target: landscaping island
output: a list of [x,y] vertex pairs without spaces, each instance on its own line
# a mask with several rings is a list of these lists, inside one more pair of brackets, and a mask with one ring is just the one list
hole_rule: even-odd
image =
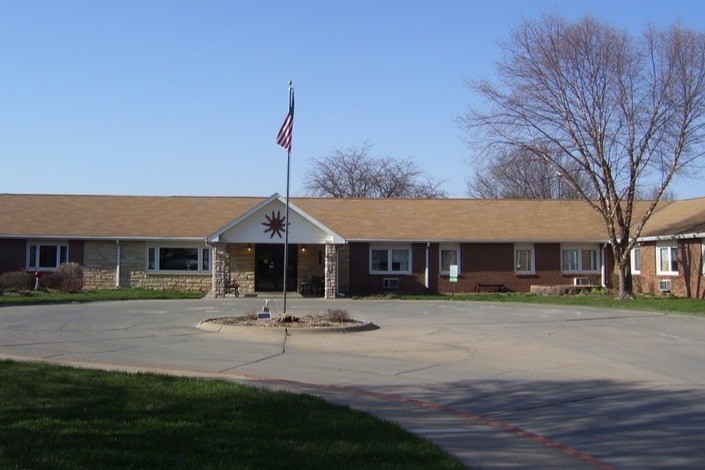
[[343,332],[368,331],[379,328],[370,322],[351,319],[346,310],[336,309],[329,309],[326,313],[295,316],[290,314],[274,316],[270,318],[259,318],[257,313],[251,312],[243,316],[223,317],[204,320],[198,327],[213,331],[223,331],[223,327],[227,329],[243,327],[243,328],[284,329],[288,332],[289,329],[300,331],[333,332]]

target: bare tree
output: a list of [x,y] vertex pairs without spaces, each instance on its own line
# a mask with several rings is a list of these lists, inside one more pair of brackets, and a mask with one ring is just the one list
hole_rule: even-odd
[[396,159],[388,156],[376,158],[370,155],[371,145],[365,142],[359,147],[354,146],[344,150],[337,149],[326,157],[312,158],[304,179],[304,190],[310,195],[324,197],[353,198],[445,198],[448,194],[440,188],[442,183],[425,176],[412,159]]
[[[538,159],[531,153],[524,152],[520,149],[510,149],[509,152],[499,154],[489,159],[485,165],[475,169],[473,178],[467,181],[467,194],[472,197],[492,199],[581,199],[580,195],[570,182],[566,180],[565,175],[543,160]],[[577,182],[585,192],[592,194],[586,177],[578,168],[570,170],[573,180]],[[570,162],[565,162],[565,167],[569,168],[573,166]]]
[[[496,84],[485,80],[469,84],[471,89],[486,100],[488,107],[471,110],[463,119],[467,129],[490,151],[516,149],[530,153],[564,175],[585,201],[602,216],[618,272],[620,298],[633,298],[630,251],[674,175],[695,164],[703,155],[705,115],[705,36],[677,25],[663,31],[649,27],[638,39],[588,16],[572,24],[555,16],[545,16],[538,20],[525,22],[513,31],[497,67],[498,79]],[[653,202],[644,210],[637,211],[634,204],[638,187],[656,186]],[[587,176],[595,197],[570,175],[574,167]]]

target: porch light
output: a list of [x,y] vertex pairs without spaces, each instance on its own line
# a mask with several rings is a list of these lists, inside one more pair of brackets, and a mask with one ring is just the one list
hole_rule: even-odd
[[247,247],[247,251],[250,252],[252,251],[252,247],[251,244],[248,244]]
[[306,245],[304,245],[306,244],[302,245],[301,251],[304,252],[306,252]]

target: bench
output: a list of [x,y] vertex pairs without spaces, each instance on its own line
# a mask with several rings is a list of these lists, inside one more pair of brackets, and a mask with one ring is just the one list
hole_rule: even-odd
[[324,280],[322,277],[312,276],[311,280],[301,282],[300,292],[302,295],[308,293],[315,295],[322,295],[324,290]]
[[226,280],[225,285],[225,294],[233,294],[236,296],[234,297],[239,297],[239,282],[235,281]]
[[503,284],[496,284],[478,283],[475,288],[476,293],[485,292],[503,292],[504,288]]

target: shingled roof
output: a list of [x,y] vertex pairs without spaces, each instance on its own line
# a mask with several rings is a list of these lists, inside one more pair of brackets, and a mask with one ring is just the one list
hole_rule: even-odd
[[698,236],[705,233],[705,198],[674,201],[669,204],[666,210],[660,210],[655,212],[646,224],[645,228],[642,232],[641,236],[645,238],[658,238],[660,237],[669,238],[685,236]]
[[425,200],[399,199],[394,200],[366,199],[305,199],[294,199],[296,205],[348,240],[417,240],[494,241],[601,241],[606,239],[606,233],[599,215],[582,201],[532,200],[429,199]]
[[[510,241],[554,241],[595,242],[608,240],[600,216],[583,202],[556,200],[501,200],[455,199],[418,200],[404,199],[360,199],[292,198],[293,204],[348,241],[372,240],[475,241],[485,242]],[[263,197],[181,197],[135,196],[45,195],[0,194],[0,237],[32,238],[38,237],[94,239],[105,238],[138,239],[203,239],[268,199]],[[701,209],[700,220],[705,220],[705,198],[679,207],[678,214]],[[647,228],[669,227],[670,218],[663,215],[661,208]]]
[[1,194],[0,199],[0,236],[13,237],[102,238],[151,238],[204,239],[210,232],[227,223],[263,200],[263,198],[231,197],[174,197],[118,196],[52,195],[15,195]]

